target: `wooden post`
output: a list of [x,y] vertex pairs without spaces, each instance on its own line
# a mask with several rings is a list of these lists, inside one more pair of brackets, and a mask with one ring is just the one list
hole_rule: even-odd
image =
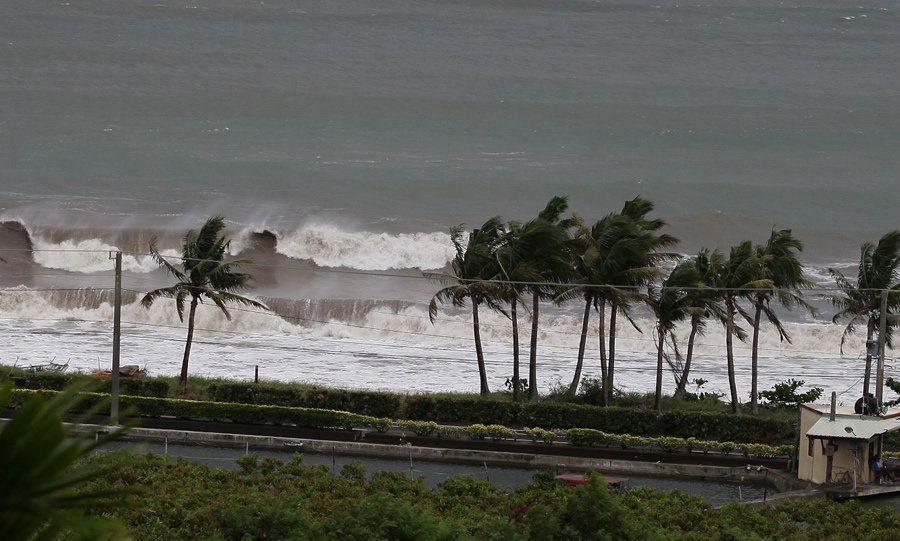
[[255,372],[254,383],[259,383],[259,369],[258,365],[255,365]]

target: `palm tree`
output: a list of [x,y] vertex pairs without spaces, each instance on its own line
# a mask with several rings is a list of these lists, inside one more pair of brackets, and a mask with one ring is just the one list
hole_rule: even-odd
[[589,228],[583,226],[574,243],[574,273],[576,285],[564,291],[559,300],[582,297],[584,301],[584,309],[577,362],[573,378],[567,393],[574,396],[580,383],[591,310],[592,306],[600,315],[599,328],[601,372],[601,381],[606,379],[607,371],[604,324],[605,320],[605,308],[607,300],[615,296],[627,295],[631,292],[620,290],[611,285],[625,270],[624,263],[636,260],[642,252],[640,244],[629,231],[630,221],[619,213],[613,212],[599,220]]
[[205,299],[212,301],[230,321],[231,317],[226,305],[232,303],[268,310],[264,304],[235,293],[246,288],[252,277],[248,274],[236,272],[237,267],[252,262],[246,259],[223,261],[231,242],[220,235],[224,229],[224,217],[214,216],[206,221],[199,231],[189,230],[184,238],[180,265],[181,269],[177,268],[161,255],[157,247],[155,238],[150,241],[150,252],[155,261],[178,281],[175,285],[150,291],[141,300],[142,307],[149,308],[158,297],[174,298],[179,319],[184,322],[184,304],[186,299],[191,298],[188,319],[188,329],[179,384],[181,392],[186,390],[188,369],[197,306]]
[[772,289],[757,289],[747,294],[754,308],[751,362],[751,413],[758,414],[758,397],[757,393],[758,371],[758,345],[761,317],[764,313],[769,322],[775,327],[781,340],[791,343],[791,338],[770,306],[772,298],[789,310],[797,304],[815,314],[814,308],[803,299],[800,289],[810,287],[814,284],[804,276],[802,267],[796,255],[802,250],[802,243],[793,236],[790,229],[773,230],[765,245],[755,247],[761,268],[761,276],[772,281]]
[[480,393],[487,396],[490,392],[487,380],[485,364],[480,333],[479,306],[485,304],[494,309],[503,311],[498,302],[502,295],[494,283],[486,281],[494,278],[493,266],[494,254],[502,237],[502,220],[498,217],[493,217],[485,222],[481,227],[468,233],[468,242],[463,245],[464,231],[462,226],[455,226],[450,229],[451,240],[456,251],[451,267],[456,283],[440,290],[434,295],[429,304],[429,316],[432,324],[437,314],[437,303],[450,301],[454,307],[463,307],[467,300],[471,302],[473,319],[473,330],[480,383]]
[[706,325],[706,318],[715,317],[724,323],[725,317],[717,291],[712,288],[716,285],[713,271],[722,265],[724,257],[720,251],[711,252],[703,247],[690,262],[696,270],[700,279],[700,287],[687,291],[690,298],[689,304],[691,308],[691,328],[688,341],[684,364],[678,379],[674,397],[679,398],[683,397],[689,377],[696,337],[705,333]]
[[690,293],[700,287],[701,276],[692,262],[685,262],[676,266],[665,280],[663,280],[658,290],[652,287],[648,287],[647,299],[656,317],[657,343],[657,365],[655,399],[655,410],[661,411],[664,348],[667,335],[672,335],[676,324],[692,314],[694,299]]
[[538,395],[537,378],[537,349],[540,300],[556,298],[559,293],[559,284],[566,282],[572,272],[572,238],[569,231],[580,224],[580,219],[574,215],[565,219],[561,217],[568,208],[567,197],[554,196],[536,218],[523,227],[522,238],[528,237],[527,249],[520,254],[531,267],[538,280],[530,284],[528,288],[532,295],[532,321],[529,360],[529,396],[536,399]]
[[[853,282],[838,270],[831,268],[827,269],[843,294],[832,297],[832,303],[838,310],[832,320],[835,324],[844,319],[848,321],[843,333],[840,346],[842,354],[845,341],[861,322],[865,322],[867,326],[867,340],[873,339],[880,312],[881,292],[889,289],[888,317],[900,310],[900,295],[893,294],[900,289],[897,276],[900,271],[900,231],[895,230],[883,235],[876,246],[868,242],[862,244],[856,282]],[[869,393],[872,356],[867,354],[864,379],[864,395]],[[885,343],[890,345],[894,325],[889,325],[886,330]]]
[[636,244],[632,259],[622,260],[620,272],[611,277],[610,284],[620,287],[604,289],[608,296],[607,301],[610,307],[609,339],[608,348],[608,367],[603,383],[603,402],[607,402],[612,394],[614,383],[617,314],[621,313],[635,328],[640,331],[630,314],[630,307],[633,301],[641,299],[637,292],[659,276],[660,272],[658,265],[664,261],[675,258],[677,254],[660,251],[679,242],[676,238],[668,234],[658,233],[666,224],[662,219],[648,219],[647,215],[654,209],[654,203],[638,196],[624,203],[621,214],[629,223],[622,233]]
[[744,241],[731,248],[728,260],[714,252],[710,259],[718,262],[717,268],[713,270],[715,285],[722,295],[725,311],[726,347],[728,374],[731,397],[732,412],[736,414],[739,410],[739,405],[735,377],[733,337],[737,336],[742,341],[746,339],[746,333],[735,324],[734,317],[739,311],[746,319],[750,318],[737,303],[738,299],[754,289],[772,287],[772,280],[761,277],[759,257],[750,241]]
[[494,256],[497,269],[498,287],[510,307],[509,317],[512,325],[513,359],[512,392],[514,401],[518,401],[521,388],[519,335],[518,324],[518,306],[528,289],[528,284],[541,281],[542,277],[537,271],[530,260],[530,255],[533,250],[532,244],[537,241],[542,228],[537,226],[535,222],[523,224],[513,221],[508,224],[502,241]]

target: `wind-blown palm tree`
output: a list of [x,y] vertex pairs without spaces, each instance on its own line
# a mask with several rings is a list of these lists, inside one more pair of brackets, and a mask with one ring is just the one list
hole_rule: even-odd
[[718,319],[724,323],[725,315],[721,305],[718,293],[713,287],[715,286],[715,278],[713,272],[723,264],[724,257],[720,251],[711,252],[703,247],[690,262],[696,270],[700,279],[700,287],[687,291],[690,298],[689,304],[691,308],[691,326],[684,363],[678,379],[674,397],[679,398],[684,396],[690,373],[696,336],[705,334],[706,319],[712,317]]
[[692,305],[694,299],[690,293],[700,287],[701,276],[692,262],[685,262],[676,266],[658,289],[649,286],[647,299],[656,317],[657,343],[657,366],[655,396],[655,409],[661,412],[664,347],[667,335],[672,334],[677,323],[688,317],[695,310]]
[[531,257],[536,242],[540,243],[540,237],[544,236],[544,229],[539,222],[532,221],[524,225],[518,222],[511,222],[507,225],[503,240],[495,254],[497,270],[498,286],[510,308],[509,316],[512,326],[513,364],[512,386],[513,400],[518,402],[521,389],[520,356],[520,347],[518,324],[518,306],[529,289],[528,283],[540,282],[543,278],[533,264]]
[[538,395],[537,378],[537,353],[540,299],[552,299],[558,297],[560,284],[567,281],[572,272],[572,238],[569,231],[580,224],[580,219],[574,215],[568,218],[561,218],[568,208],[567,197],[554,196],[548,203],[535,220],[523,227],[531,238],[527,244],[528,250],[521,254],[540,279],[528,287],[532,295],[532,321],[529,360],[529,396],[536,399]]
[[[900,231],[892,231],[882,236],[877,245],[867,242],[862,244],[856,282],[852,281],[839,271],[832,268],[827,269],[843,294],[832,297],[832,303],[838,310],[833,319],[834,324],[846,319],[847,324],[842,335],[840,346],[842,353],[845,341],[855,330],[857,325],[865,322],[867,326],[867,340],[873,339],[881,308],[881,294],[883,290],[890,290],[887,317],[892,324],[886,327],[885,343],[890,347],[893,328],[896,323],[896,315],[900,308],[900,282],[898,275],[900,271]],[[864,394],[869,393],[872,356],[867,354],[864,379]]]
[[732,413],[739,413],[739,405],[735,377],[733,337],[737,336],[742,341],[746,339],[746,334],[740,327],[735,324],[734,316],[739,313],[746,318],[750,318],[737,303],[738,298],[746,296],[748,292],[756,289],[772,287],[772,280],[761,277],[760,261],[755,249],[750,241],[744,241],[731,248],[728,260],[714,252],[712,258],[719,262],[719,266],[714,270],[715,276],[714,282],[722,297],[725,310],[726,348],[728,374],[731,397]]
[[463,245],[464,233],[463,226],[455,226],[450,229],[451,239],[456,253],[451,265],[456,283],[440,290],[434,295],[429,304],[429,317],[433,324],[438,308],[438,302],[450,301],[454,307],[463,307],[468,300],[472,304],[473,330],[480,383],[480,394],[485,395],[490,393],[487,378],[480,331],[479,306],[484,303],[494,310],[502,311],[499,301],[502,297],[502,293],[494,283],[487,281],[494,279],[494,255],[502,238],[503,226],[500,217],[493,217],[485,222],[481,227],[468,233],[468,242]]
[[614,387],[617,315],[621,313],[631,323],[634,328],[640,331],[630,314],[630,306],[633,301],[641,299],[637,292],[659,276],[660,272],[658,265],[664,261],[676,258],[677,254],[661,251],[678,243],[676,237],[658,232],[666,225],[662,219],[648,219],[648,215],[655,207],[651,201],[638,197],[624,203],[620,214],[630,222],[630,226],[623,231],[637,244],[636,258],[624,261],[621,272],[611,278],[611,284],[622,289],[604,288],[609,295],[610,314],[607,373],[604,379],[602,400],[607,403]]
[[574,280],[577,284],[563,292],[559,300],[582,297],[585,304],[576,367],[567,393],[572,395],[576,393],[580,383],[589,325],[591,306],[597,311],[600,317],[598,331],[600,347],[601,381],[607,378],[607,362],[605,344],[605,309],[608,299],[630,295],[632,291],[623,291],[611,285],[626,272],[627,264],[639,258],[643,252],[643,246],[632,233],[633,224],[619,213],[613,212],[599,220],[591,228],[583,227],[574,242]]
[[765,245],[756,247],[762,277],[772,281],[772,289],[761,289],[750,292],[747,296],[753,305],[751,364],[751,413],[758,414],[758,395],[757,391],[758,373],[758,346],[761,318],[763,313],[778,332],[781,340],[791,343],[791,338],[770,305],[773,298],[781,305],[789,310],[798,305],[813,313],[815,309],[802,298],[801,288],[811,287],[813,283],[804,276],[802,267],[796,255],[802,250],[802,243],[793,236],[790,229],[773,230]]
[[235,293],[248,287],[248,283],[252,278],[250,274],[235,272],[238,267],[252,262],[247,259],[224,261],[230,242],[220,235],[224,229],[224,217],[215,216],[208,219],[199,231],[189,230],[184,238],[179,269],[161,255],[157,247],[155,238],[150,241],[150,253],[154,260],[178,281],[175,285],[150,291],[142,298],[141,303],[145,308],[151,307],[155,300],[162,297],[174,299],[179,318],[183,323],[185,300],[189,298],[188,329],[179,383],[181,392],[186,391],[188,368],[193,336],[196,310],[198,305],[206,299],[214,303],[230,321],[231,315],[226,305],[230,303],[266,309],[264,304]]

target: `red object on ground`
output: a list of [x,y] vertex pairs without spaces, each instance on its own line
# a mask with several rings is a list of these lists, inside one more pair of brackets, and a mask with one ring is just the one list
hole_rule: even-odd
[[[569,485],[577,485],[586,484],[588,477],[584,474],[577,474],[572,473],[568,474],[563,474],[555,476],[555,479]],[[613,477],[604,477],[609,487],[614,488],[620,488],[627,480],[627,478]]]

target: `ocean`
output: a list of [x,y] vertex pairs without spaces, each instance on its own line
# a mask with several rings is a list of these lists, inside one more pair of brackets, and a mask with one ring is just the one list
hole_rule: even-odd
[[[455,224],[476,227],[491,216],[527,221],[554,195],[568,195],[572,210],[592,223],[637,194],[652,200],[685,255],[750,239],[762,243],[774,227],[790,227],[804,243],[803,262],[821,290],[809,294],[822,311],[816,316],[785,312],[794,343],[782,343],[771,331],[763,335],[761,390],[792,377],[841,395],[840,401],[853,402],[861,390],[863,339],[855,334],[840,352],[842,326],[831,324],[833,309],[822,297],[833,284],[824,269],[835,266],[853,275],[860,245],[898,227],[900,146],[900,7],[893,1],[719,1],[715,2],[482,0],[274,1],[251,3],[237,0],[43,2],[4,0],[0,12],[0,364],[70,363],[70,369],[91,370],[110,366],[112,251],[125,251],[122,363],[140,365],[156,375],[177,373],[185,330],[168,300],[145,311],[136,301],[143,292],[171,282],[146,256],[151,237],[173,255],[184,233],[215,213],[226,217],[234,256],[253,258],[254,294],[275,312],[237,311],[229,322],[207,305],[200,311],[191,373],[249,379],[258,364],[262,378],[414,392],[478,391],[469,311],[443,307],[433,325],[425,307],[441,283],[422,274],[443,272],[453,253],[447,230]],[[569,382],[577,353],[580,306],[542,306],[539,385],[543,393]],[[641,331],[622,329],[617,385],[627,392],[653,390],[653,322],[638,313]],[[510,324],[501,314],[482,312],[490,385],[500,391],[512,371]],[[709,380],[702,390],[726,393],[723,331],[712,324],[702,342],[694,376]],[[737,362],[741,399],[749,394],[749,349],[740,345]],[[588,346],[586,376],[599,375],[596,335]],[[900,377],[889,360],[887,375]]]

